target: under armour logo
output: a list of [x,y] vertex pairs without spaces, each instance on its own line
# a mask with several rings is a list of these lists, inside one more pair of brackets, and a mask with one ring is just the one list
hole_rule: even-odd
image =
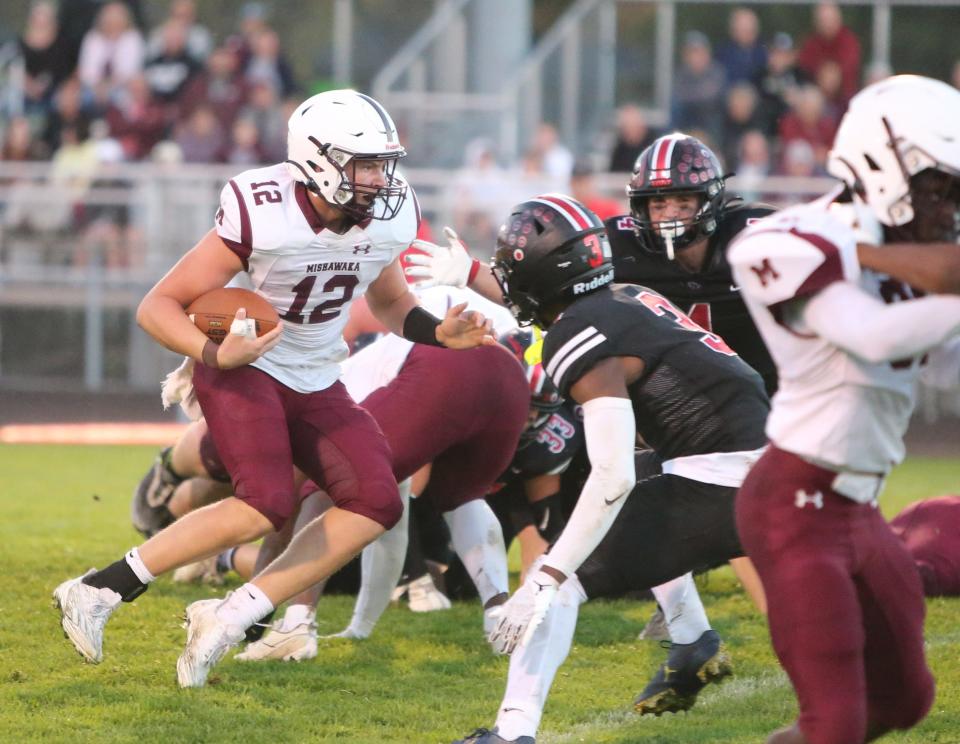
[[215,215],[215,219],[218,224],[222,226],[224,218],[224,211],[222,207],[220,207]]
[[371,244],[367,244],[363,245],[357,245],[353,246],[353,254],[356,255],[362,254],[367,256],[370,252],[372,247]]
[[773,267],[768,258],[764,258],[760,266],[750,266],[750,270],[756,274],[763,287],[767,287],[769,277],[770,282],[779,279],[780,275]]
[[813,504],[816,509],[823,509],[823,497],[822,492],[818,491],[811,495],[806,493],[804,490],[797,490],[795,497],[795,505],[798,509],[802,509],[808,504]]

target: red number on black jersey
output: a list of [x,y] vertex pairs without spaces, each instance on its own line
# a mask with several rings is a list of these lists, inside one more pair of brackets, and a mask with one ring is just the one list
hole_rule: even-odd
[[680,326],[686,330],[701,333],[700,341],[709,348],[719,353],[730,356],[737,356],[735,352],[717,335],[707,331],[678,309],[664,297],[649,291],[641,291],[635,298],[658,316],[666,316],[672,319]]

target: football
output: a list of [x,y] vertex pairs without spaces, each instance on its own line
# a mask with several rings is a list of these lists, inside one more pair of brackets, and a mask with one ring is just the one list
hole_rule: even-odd
[[231,287],[213,289],[194,300],[185,311],[195,325],[203,331],[214,342],[220,344],[229,332],[238,308],[246,308],[248,319],[255,320],[256,336],[261,336],[275,327],[279,321],[279,315],[271,304],[261,296],[247,289]]

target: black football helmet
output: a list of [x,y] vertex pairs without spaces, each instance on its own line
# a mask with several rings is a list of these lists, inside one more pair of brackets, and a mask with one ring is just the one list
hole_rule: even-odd
[[499,343],[509,350],[518,360],[524,368],[530,387],[532,406],[544,412],[553,412],[559,409],[563,401],[558,390],[542,367],[542,342],[544,335],[537,328],[514,328],[499,337]]
[[499,343],[514,355],[523,367],[528,381],[531,398],[530,406],[531,412],[527,427],[521,436],[521,440],[534,438],[539,431],[548,421],[551,415],[562,407],[563,399],[558,390],[543,368],[542,363],[542,348],[543,334],[537,328],[514,328],[500,336]]
[[506,306],[510,308],[521,325],[534,323],[545,329],[551,323],[556,311],[578,298],[598,290],[611,283],[614,275],[610,249],[602,221],[595,214],[573,198],[558,194],[546,194],[530,199],[515,206],[498,233],[496,253],[492,261],[492,271],[500,286]]
[[[715,154],[698,139],[680,132],[675,132],[657,139],[638,156],[626,192],[629,198],[635,233],[644,250],[674,258],[676,252],[690,246],[699,239],[714,233],[722,216],[726,177]],[[675,195],[692,192],[700,197],[701,205],[691,224],[675,222],[652,222],[648,209],[649,197]]]

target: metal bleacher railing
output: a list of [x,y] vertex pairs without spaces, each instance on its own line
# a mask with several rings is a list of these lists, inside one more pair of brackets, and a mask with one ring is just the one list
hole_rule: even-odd
[[[178,362],[135,326],[135,308],[147,289],[212,226],[221,187],[236,169],[230,166],[126,164],[108,166],[80,181],[63,177],[48,164],[0,163],[0,385],[9,390],[154,390],[162,374]],[[411,169],[405,175],[415,187],[425,216],[435,228],[450,223],[455,208],[448,189],[454,174],[449,170]],[[830,179],[793,179],[780,177],[752,183],[732,183],[733,190],[746,191],[782,205],[799,202],[824,191]],[[956,400],[925,391],[922,410],[927,419],[959,407]],[[597,174],[596,184],[603,195],[623,199],[625,174]],[[493,246],[472,246],[477,257],[488,258]]]

